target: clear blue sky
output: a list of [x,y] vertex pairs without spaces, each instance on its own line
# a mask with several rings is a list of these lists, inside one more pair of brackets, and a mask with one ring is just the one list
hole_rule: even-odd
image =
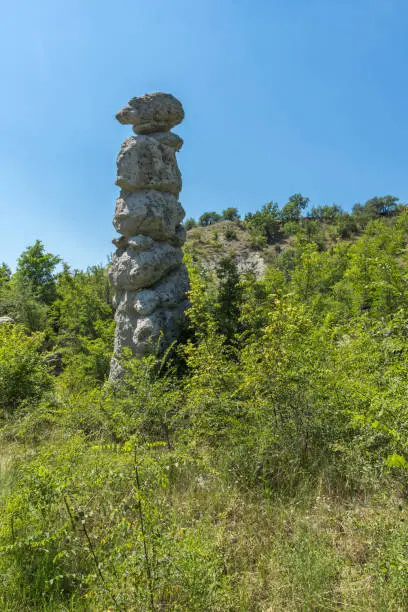
[[408,3],[404,0],[138,0],[125,2],[98,0],[19,0],[0,3],[0,258],[13,266],[18,255],[39,237],[49,251],[60,255],[72,266],[82,268],[106,261],[115,232],[111,223],[115,201],[115,159],[122,141],[132,130],[115,122],[114,113],[134,96],[157,90],[174,93],[183,103],[187,118],[177,130],[186,143],[178,157],[184,185],[180,198],[189,216],[198,217],[202,212],[235,206],[243,213],[258,208],[271,199],[283,204],[291,193],[300,192],[314,204],[337,203],[349,210],[355,202],[389,193],[408,200]]

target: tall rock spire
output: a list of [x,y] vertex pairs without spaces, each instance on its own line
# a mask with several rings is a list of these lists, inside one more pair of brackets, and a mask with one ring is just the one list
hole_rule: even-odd
[[182,323],[187,302],[188,277],[186,268],[182,263],[182,246],[185,241],[185,231],[181,223],[185,213],[178,199],[182,184],[175,153],[183,146],[183,140],[169,130],[183,120],[184,112],[181,103],[171,95],[159,92],[134,98],[115,115],[120,123],[132,125],[136,136],[127,138],[123,143],[117,159],[117,184],[121,189],[116,205],[113,223],[116,229],[123,236],[112,241],[118,249],[113,257],[109,272],[110,279],[116,290],[114,303],[116,324],[114,354],[111,365],[111,381],[119,378],[121,373],[120,358],[124,348],[130,348],[137,357],[142,357],[157,350],[163,350],[177,338]]

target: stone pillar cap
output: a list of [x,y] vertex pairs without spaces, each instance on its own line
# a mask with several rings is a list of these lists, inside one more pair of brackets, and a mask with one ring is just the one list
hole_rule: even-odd
[[183,120],[184,116],[184,111],[180,101],[170,94],[161,92],[157,92],[132,98],[116,115],[117,120],[122,124],[131,124],[134,131],[138,134],[146,134],[158,132],[166,132]]

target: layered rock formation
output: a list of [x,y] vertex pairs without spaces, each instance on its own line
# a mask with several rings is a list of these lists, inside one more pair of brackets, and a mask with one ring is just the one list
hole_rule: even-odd
[[127,138],[123,143],[117,159],[117,185],[122,189],[117,200],[113,224],[122,237],[112,240],[117,248],[109,270],[110,279],[116,290],[114,305],[116,325],[114,353],[111,366],[111,379],[115,381],[120,375],[119,358],[124,348],[130,348],[136,356],[142,357],[157,350],[162,350],[177,338],[182,323],[187,302],[188,276],[182,261],[182,246],[185,241],[185,231],[181,223],[185,213],[178,199],[182,184],[175,154],[183,144],[182,139],[169,130],[184,119],[184,111],[179,101],[169,94],[158,92],[131,99],[127,105],[116,114],[119,123],[132,125],[135,136]]

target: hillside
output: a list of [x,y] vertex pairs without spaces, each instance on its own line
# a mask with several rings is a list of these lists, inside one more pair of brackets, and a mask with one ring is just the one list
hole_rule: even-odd
[[374,199],[348,213],[327,208],[308,215],[295,207],[305,201],[296,196],[285,213],[270,204],[245,219],[221,219],[189,229],[185,250],[191,285],[188,321],[180,342],[164,355],[137,360],[124,355],[125,379],[116,387],[106,383],[113,342],[112,292],[104,267],[78,271],[65,266],[38,241],[23,252],[13,275],[5,263],[0,269],[0,315],[13,319],[0,325],[0,608],[5,611],[122,610],[262,611],[299,610],[404,610],[408,608],[407,390],[408,384],[408,212],[385,198]]
[[187,237],[185,252],[191,256],[193,260],[213,269],[223,257],[232,257],[240,272],[254,272],[259,279],[263,276],[268,265],[275,265],[283,250],[293,247],[297,239],[314,242],[320,250],[326,250],[332,247],[339,241],[354,240],[360,235],[370,221],[380,219],[391,224],[393,217],[405,211],[405,205],[399,204],[398,199],[392,196],[376,197],[369,200],[363,205],[356,203],[351,214],[344,212],[338,205],[327,205],[311,208],[305,216],[304,211],[310,201],[299,194],[294,194],[281,209],[276,203],[270,202],[254,213],[250,213],[241,219],[236,208],[228,208],[220,214],[215,212],[203,213],[198,221],[189,218],[186,223]]
[[280,248],[284,247],[287,242],[282,240],[274,245],[267,245],[260,250],[252,248],[248,230],[244,224],[239,221],[222,221],[208,227],[198,227],[188,231],[185,252],[192,256],[193,260],[213,269],[215,268],[223,257],[230,256],[237,265],[239,272],[253,272],[259,279],[264,275],[267,263],[272,260],[274,255]]

